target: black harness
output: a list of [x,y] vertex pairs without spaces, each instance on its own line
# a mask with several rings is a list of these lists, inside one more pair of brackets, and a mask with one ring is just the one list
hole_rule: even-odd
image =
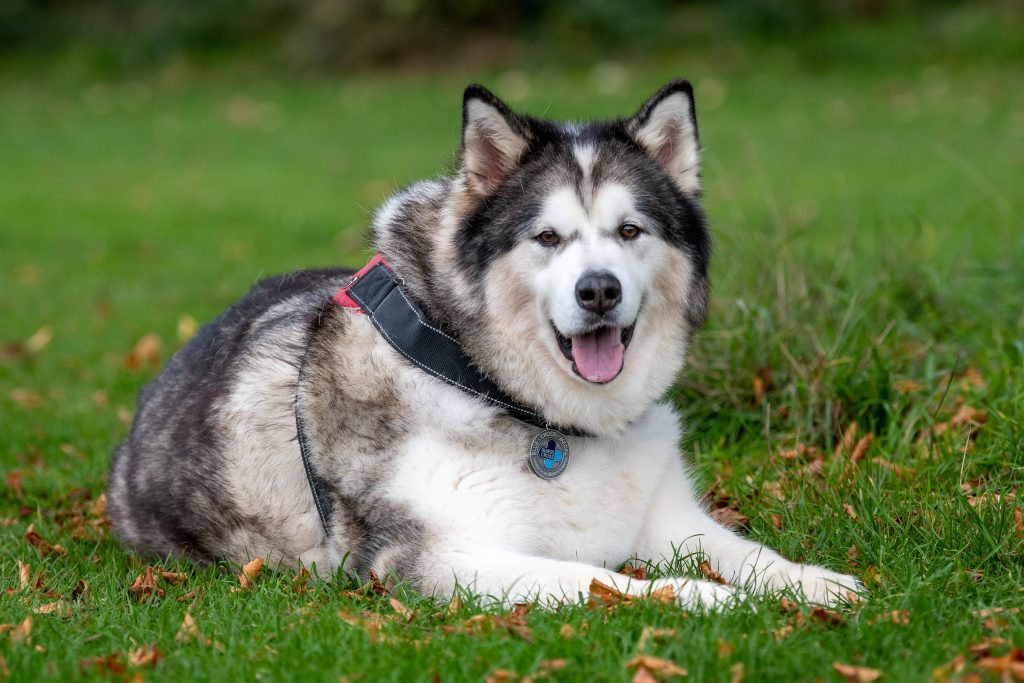
[[[503,410],[520,421],[540,429],[546,444],[548,434],[565,434],[582,437],[590,435],[584,431],[550,423],[541,412],[512,399],[479,370],[455,339],[431,322],[402,286],[401,280],[383,258],[377,255],[331,298],[334,304],[364,312],[384,339],[400,354],[423,371],[440,380]],[[328,504],[330,484],[313,469],[309,439],[299,406],[299,393],[309,343],[300,365],[295,401],[295,414],[297,435],[304,467],[324,531],[329,535],[332,506]],[[568,460],[568,445],[563,440],[564,456]],[[558,473],[564,470],[564,463]]]

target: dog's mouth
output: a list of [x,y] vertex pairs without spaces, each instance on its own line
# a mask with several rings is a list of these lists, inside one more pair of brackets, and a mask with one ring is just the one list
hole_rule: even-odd
[[567,337],[559,332],[556,326],[552,323],[558,346],[565,357],[572,362],[572,368],[575,373],[588,382],[602,384],[612,381],[621,373],[624,361],[624,353],[632,338],[635,324],[627,327],[602,326],[585,333],[578,334]]

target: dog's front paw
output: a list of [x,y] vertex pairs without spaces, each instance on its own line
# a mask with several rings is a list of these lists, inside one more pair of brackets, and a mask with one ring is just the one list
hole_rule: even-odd
[[677,604],[687,609],[702,610],[719,610],[734,605],[744,597],[742,593],[732,586],[719,584],[704,580],[681,578],[667,578],[653,581],[653,590],[657,590],[666,586],[672,586]]
[[772,587],[779,589],[790,588],[801,594],[808,602],[821,605],[830,606],[855,600],[866,591],[863,584],[853,576],[841,574],[818,566],[794,564],[771,577]]

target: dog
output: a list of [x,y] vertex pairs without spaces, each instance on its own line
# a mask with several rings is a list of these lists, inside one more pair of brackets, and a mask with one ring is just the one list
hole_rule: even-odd
[[[359,272],[329,269],[297,272],[264,280],[192,339],[142,391],[130,434],[115,454],[109,481],[109,512],[116,535],[128,547],[147,554],[240,562],[259,556],[290,565],[315,566],[319,574],[391,577],[426,595],[443,597],[462,589],[506,603],[536,600],[577,601],[596,579],[634,596],[669,586],[679,606],[714,609],[753,594],[788,589],[815,603],[833,604],[863,590],[857,579],[817,566],[797,564],[715,522],[701,503],[680,452],[680,416],[663,398],[682,368],[690,337],[706,319],[711,241],[701,202],[700,147],[692,86],[679,79],[662,87],[631,117],[601,122],[559,123],[514,112],[486,88],[472,84],[463,95],[461,144],[452,174],[414,184],[388,199],[372,218],[372,240],[378,255]],[[681,575],[642,581],[615,572],[627,560],[667,563],[686,556],[705,556],[730,585]]]

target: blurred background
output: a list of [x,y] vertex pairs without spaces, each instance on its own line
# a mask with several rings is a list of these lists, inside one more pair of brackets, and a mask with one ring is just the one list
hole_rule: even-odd
[[693,80],[704,151],[705,200],[716,240],[712,313],[678,389],[697,425],[698,451],[765,436],[765,390],[774,430],[825,444],[853,417],[881,434],[916,397],[899,393],[912,380],[931,392],[951,370],[977,364],[1009,382],[1024,361],[1024,199],[1024,5],[1018,0],[803,0],[484,2],[480,0],[177,0],[0,0],[0,343],[0,413],[7,463],[31,463],[39,443],[72,445],[52,455],[54,488],[83,478],[100,485],[110,452],[130,417],[136,391],[191,334],[265,275],[296,268],[365,262],[368,215],[395,188],[448,169],[458,143],[462,88],[481,81],[518,109],[555,118],[623,117],[671,77]]

